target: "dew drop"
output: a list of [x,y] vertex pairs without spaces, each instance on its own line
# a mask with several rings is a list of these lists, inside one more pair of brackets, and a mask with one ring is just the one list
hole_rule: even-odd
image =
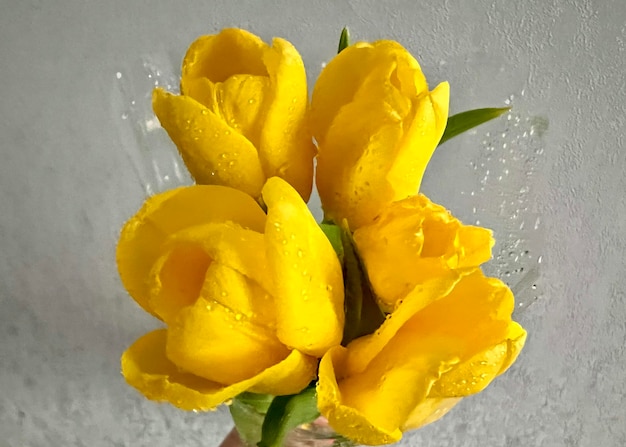
[[116,74],[116,78],[119,79],[123,78],[122,77],[122,73],[121,72],[117,72]]

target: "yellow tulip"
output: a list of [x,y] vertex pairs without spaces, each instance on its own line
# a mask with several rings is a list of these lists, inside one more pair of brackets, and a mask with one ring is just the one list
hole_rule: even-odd
[[124,286],[139,304],[166,324],[166,328],[151,332],[136,341],[122,356],[122,371],[127,381],[150,399],[169,402],[182,409],[208,410],[245,391],[281,395],[297,393],[309,384],[316,374],[318,359],[330,348],[340,343],[343,331],[343,283],[340,263],[332,247],[316,223],[299,194],[283,180],[271,177],[261,192],[268,209],[267,216],[249,195],[228,187],[212,185],[199,185],[172,190],[148,199],[140,211],[124,226],[117,249],[118,268]]
[[153,108],[161,123],[177,146],[188,169],[198,184],[211,184],[229,186],[243,191],[258,199],[266,179],[275,176],[285,179],[308,201],[312,185],[314,146],[306,122],[308,95],[304,65],[296,49],[288,42],[279,38],[274,39],[271,47],[254,35],[241,29],[225,29],[218,34],[200,37],[190,47],[183,61],[181,85],[181,95],[174,95],[157,88],[153,94]]
[[426,196],[420,194],[394,203],[385,208],[373,223],[358,228],[354,233],[354,240],[361,258],[365,264],[369,279],[381,306],[389,312],[393,309],[398,300],[410,293],[419,285],[429,280],[435,279],[451,287],[457,281],[458,277],[471,271],[476,267],[490,259],[494,241],[490,230],[484,228],[464,225],[443,207],[430,201]]
[[423,426],[440,418],[462,398],[479,392],[513,363],[523,346],[526,338],[526,331],[510,318],[514,306],[512,293],[500,280],[484,277],[479,269],[461,278],[451,291],[441,287],[435,283],[428,283],[421,288],[421,292],[407,296],[375,333],[356,339],[346,347],[339,346],[331,349],[323,358],[319,366],[318,408],[337,432],[361,444],[372,445],[391,444],[401,439],[403,432]]
[[323,70],[314,88],[311,107],[311,124],[318,147],[318,159],[316,182],[326,217],[340,223],[346,218],[352,230],[372,221],[386,205],[417,193],[427,164],[446,127],[449,101],[449,86],[444,82],[431,91],[417,61],[395,41],[379,41],[372,43],[358,43],[343,50]]

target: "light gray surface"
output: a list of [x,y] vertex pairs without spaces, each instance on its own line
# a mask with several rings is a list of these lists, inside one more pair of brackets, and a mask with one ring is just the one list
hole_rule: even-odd
[[[360,39],[394,38],[418,56],[432,86],[444,79],[452,84],[452,111],[501,104],[511,96],[522,127],[507,130],[502,120],[439,149],[424,182],[424,191],[468,220],[481,219],[507,241],[505,218],[493,212],[508,182],[487,182],[487,192],[469,198],[472,181],[479,185],[491,161],[484,151],[493,138],[498,152],[512,135],[548,118],[550,128],[530,142],[527,150],[542,149],[536,158],[528,155],[530,196],[524,196],[527,216],[540,217],[540,232],[524,234],[534,256],[542,296],[518,317],[531,334],[518,364],[480,395],[465,400],[443,420],[405,438],[404,446],[626,446],[625,372],[626,305],[625,301],[626,161],[623,145],[626,58],[626,4],[622,1],[559,1],[449,0],[440,2],[392,1],[113,1],[108,2],[4,0],[0,2],[0,252],[0,446],[216,446],[231,426],[226,411],[196,415],[146,401],[125,384],[119,373],[119,355],[131,341],[157,325],[125,295],[114,266],[114,249],[119,228],[144,200],[144,188],[127,156],[132,146],[120,117],[117,72],[126,73],[143,58],[156,56],[178,60],[194,37],[228,26],[246,27],[267,40],[274,36],[286,37],[299,48],[313,81],[336,47],[338,32],[346,23]],[[525,152],[523,139],[515,151]]]

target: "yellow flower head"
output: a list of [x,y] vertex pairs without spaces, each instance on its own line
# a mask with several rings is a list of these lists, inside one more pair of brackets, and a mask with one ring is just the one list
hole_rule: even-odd
[[417,195],[389,205],[383,210],[373,223],[358,228],[354,233],[354,239],[361,257],[367,268],[369,279],[382,307],[390,312],[399,300],[414,290],[416,286],[429,280],[436,279],[451,284],[457,280],[459,276],[467,273],[490,259],[492,247],[494,243],[490,230],[484,228],[464,225],[443,207],[432,202],[425,195]]
[[431,92],[418,63],[401,45],[392,41],[379,41],[372,43],[359,43],[348,47],[333,59],[322,72],[314,88],[311,109],[311,121],[314,136],[318,144],[318,163],[316,181],[326,217],[338,222],[347,219],[352,230],[371,222],[387,204],[417,193],[427,164],[445,129],[448,115],[449,85],[443,82]]
[[149,198],[143,208],[124,226],[117,250],[118,269],[125,287],[142,307],[165,322],[167,328],[152,332],[137,340],[122,356],[122,371],[128,382],[150,399],[168,401],[182,409],[209,409],[245,391],[278,395],[297,393],[316,376],[317,358],[341,341],[344,320],[342,272],[336,254],[297,192],[282,179],[270,178],[261,193],[268,209],[267,216],[250,196],[231,187],[200,185],[177,189]]
[[191,45],[183,61],[180,97],[156,88],[153,95],[153,108],[161,123],[177,146],[187,167],[197,183],[229,186],[243,191],[258,199],[266,179],[275,176],[281,177],[293,186],[307,202],[310,195],[312,184],[314,148],[306,123],[308,96],[304,66],[299,54],[289,42],[279,38],[274,39],[271,47],[249,32],[238,29],[226,29],[218,34],[201,37]]
[[500,280],[484,277],[479,269],[461,278],[451,290],[434,281],[420,287],[419,292],[407,296],[391,315],[375,333],[355,340],[346,347],[339,346],[331,349],[323,358],[319,366],[318,408],[337,432],[361,444],[372,445],[390,444],[399,440],[403,432],[423,426],[440,418],[463,397],[479,392],[513,363],[525,343],[526,333],[522,327],[510,319],[513,308],[513,294]]

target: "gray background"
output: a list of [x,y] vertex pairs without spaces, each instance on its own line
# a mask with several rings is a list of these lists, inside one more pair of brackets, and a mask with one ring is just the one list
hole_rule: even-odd
[[134,339],[157,325],[124,294],[114,266],[114,249],[120,225],[139,207],[153,181],[137,160],[138,144],[151,144],[152,139],[128,126],[131,119],[140,123],[141,105],[124,121],[126,102],[150,89],[131,86],[135,68],[147,60],[173,71],[194,37],[228,26],[246,27],[268,41],[273,35],[288,38],[301,51],[312,83],[335,49],[339,30],[346,24],[359,39],[391,38],[400,41],[418,57],[431,85],[448,79],[452,87],[452,112],[513,102],[515,113],[441,147],[433,159],[424,182],[424,191],[468,220],[494,227],[501,242],[490,270],[511,276],[523,306],[516,316],[529,330],[529,341],[517,365],[480,395],[466,399],[443,420],[404,438],[403,446],[626,446],[625,361],[626,312],[625,301],[626,190],[623,136],[625,94],[626,4],[622,1],[528,0],[358,1],[81,1],[1,0],[0,9],[0,446],[216,446],[231,426],[225,410],[210,414],[183,413],[169,406],[147,402],[125,384],[119,373],[119,355]]

